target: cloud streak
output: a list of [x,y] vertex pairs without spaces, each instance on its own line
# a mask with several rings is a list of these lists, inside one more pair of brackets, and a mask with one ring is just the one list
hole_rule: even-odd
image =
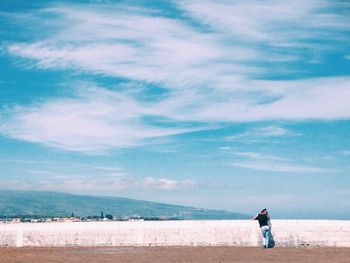
[[[27,106],[19,106],[2,111],[0,132],[9,137],[71,151],[98,153],[115,148],[138,146],[143,140],[189,132],[188,124],[205,123],[208,129],[212,123],[227,123],[278,120],[300,121],[313,119],[320,120],[346,119],[350,117],[350,77],[309,78],[278,80],[263,78],[267,74],[277,77],[284,74],[282,68],[294,68],[305,57],[321,56],[322,52],[334,45],[345,52],[347,42],[344,35],[350,28],[344,12],[336,12],[340,7],[329,1],[314,0],[306,3],[301,1],[290,3],[271,1],[261,3],[257,1],[240,2],[224,1],[174,1],[186,19],[166,17],[160,11],[142,7],[137,8],[126,5],[96,5],[84,6],[68,4],[46,8],[28,15],[36,18],[37,26],[48,30],[47,36],[28,42],[12,42],[7,45],[6,50],[10,55],[24,60],[41,69],[64,69],[96,75],[108,76],[117,79],[123,78],[128,84],[119,90],[109,91],[105,88],[79,90],[75,98],[59,98]],[[287,135],[285,130],[273,126],[262,132],[266,137]],[[144,121],[149,117],[165,120],[172,124],[171,128]],[[159,86],[162,92],[157,96],[148,89],[153,85]],[[132,93],[130,87],[134,84],[140,88]],[[47,27],[47,19],[58,27]],[[320,41],[325,38],[331,41]]]
[[322,40],[329,37],[336,38],[345,43],[345,39],[342,34],[349,29],[350,24],[346,19],[346,13],[335,13],[334,9],[342,9],[349,6],[345,3],[339,3],[336,6],[333,1],[295,1],[291,2],[275,1],[270,0],[262,2],[255,0],[234,2],[225,0],[216,1],[208,0],[203,1],[192,0],[188,1],[177,1],[188,14],[199,22],[209,26],[224,35],[228,35],[243,42],[253,44],[259,43],[265,46],[278,47],[294,47],[299,48],[304,47],[313,48],[317,47],[326,49],[328,45],[316,40]]
[[142,144],[142,141],[150,138],[174,135],[195,130],[192,128],[175,128],[150,125],[142,121],[142,117],[147,116],[156,116],[157,114],[155,110],[147,108],[133,99],[124,95],[96,87],[86,88],[77,94],[75,98],[60,98],[51,100],[28,107],[17,107],[12,109],[3,116],[0,128],[0,132],[10,137],[30,142],[43,144],[49,146],[65,150],[95,153],[102,153],[107,150],[114,148],[124,148],[133,147]]
[[[44,191],[59,191],[77,193],[84,193],[105,195],[107,194],[116,196],[121,193],[136,193],[140,191],[154,193],[154,191],[163,192],[168,192],[185,191],[197,188],[197,181],[190,179],[178,180],[167,178],[160,178],[148,177],[141,179],[134,178],[129,176],[123,177],[114,177],[114,178],[102,176],[97,177],[86,177],[86,175],[79,176],[75,175],[53,176],[50,173],[51,178],[44,179],[33,182],[29,180],[5,180],[1,181],[0,186],[1,189],[29,190]],[[39,175],[47,175],[46,171],[34,171]]]
[[263,154],[256,152],[232,152],[232,154],[240,158],[241,160],[232,161],[230,165],[236,167],[246,169],[254,170],[271,172],[288,173],[303,173],[307,174],[312,173],[310,174],[317,173],[328,173],[336,171],[308,165],[298,164],[287,158],[271,155]]
[[266,162],[261,161],[257,162],[258,161],[246,161],[242,162],[234,162],[231,164],[232,166],[247,169],[254,170],[271,172],[290,173],[325,173],[330,172],[329,170],[311,166],[298,165],[285,163],[272,162],[264,161]]

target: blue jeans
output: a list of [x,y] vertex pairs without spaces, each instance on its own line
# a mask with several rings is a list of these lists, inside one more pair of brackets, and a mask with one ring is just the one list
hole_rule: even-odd
[[269,226],[262,226],[261,229],[263,237],[263,244],[266,248],[267,247],[269,246],[270,236],[270,230]]

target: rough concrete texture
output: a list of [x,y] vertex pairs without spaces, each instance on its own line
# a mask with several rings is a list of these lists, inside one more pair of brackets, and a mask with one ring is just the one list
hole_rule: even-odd
[[[79,246],[249,246],[261,246],[261,235],[257,221],[249,220],[217,220],[213,221],[141,221],[119,222],[88,222],[54,223],[28,223],[0,224],[0,246],[17,247],[56,247]],[[272,233],[277,246],[288,247],[311,246],[346,247],[350,247],[350,221],[326,220],[272,220]]]

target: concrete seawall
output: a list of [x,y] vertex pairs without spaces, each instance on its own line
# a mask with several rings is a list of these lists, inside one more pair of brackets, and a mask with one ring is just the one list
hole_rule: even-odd
[[[216,220],[214,221],[142,221],[120,222],[84,222],[62,223],[28,223],[0,224],[0,246],[17,247],[54,247],[77,246],[261,246],[261,235],[257,221],[249,220]],[[277,246],[288,246],[292,247],[305,246],[317,246],[350,247],[350,221],[326,220],[272,220],[272,232]]]

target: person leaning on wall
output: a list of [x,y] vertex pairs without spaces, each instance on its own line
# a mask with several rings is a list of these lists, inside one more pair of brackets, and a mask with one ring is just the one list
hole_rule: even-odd
[[263,247],[266,248],[273,247],[273,245],[271,245],[272,238],[271,231],[271,224],[270,217],[266,208],[263,208],[260,213],[253,217],[254,220],[258,220],[259,224],[263,237]]

